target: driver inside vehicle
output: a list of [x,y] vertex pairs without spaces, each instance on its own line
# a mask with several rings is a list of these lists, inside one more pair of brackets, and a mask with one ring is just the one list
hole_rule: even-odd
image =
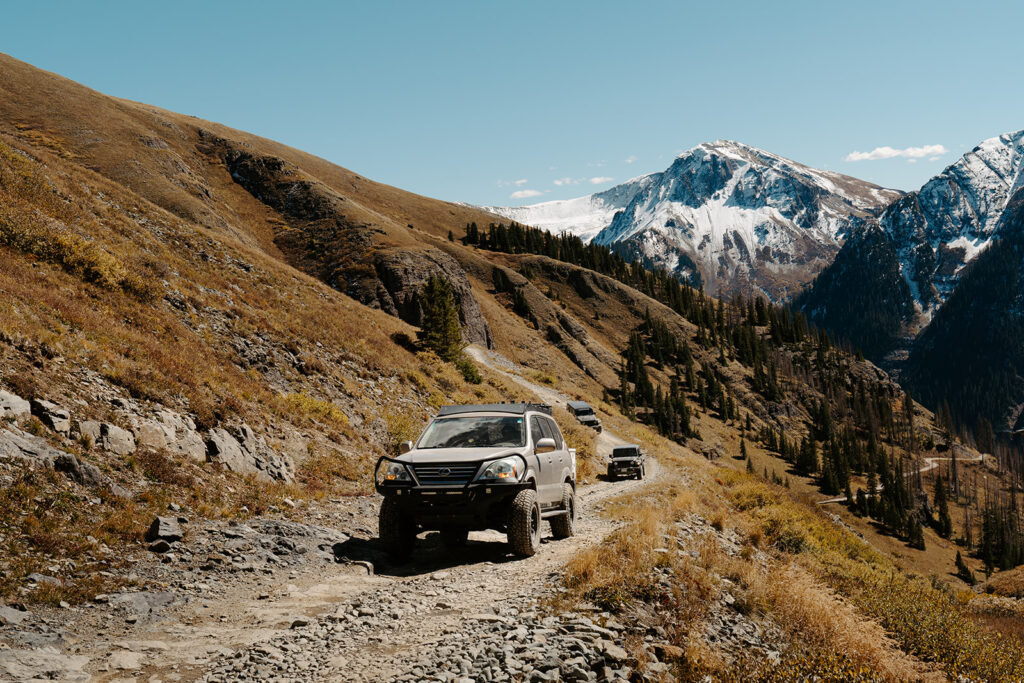
[[419,449],[450,448],[473,448],[518,447],[525,445],[525,433],[523,419],[519,417],[465,417],[437,419],[429,425],[418,445]]

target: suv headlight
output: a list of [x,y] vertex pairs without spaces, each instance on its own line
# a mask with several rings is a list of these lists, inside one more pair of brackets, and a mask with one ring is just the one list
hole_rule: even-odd
[[524,470],[523,462],[518,456],[510,456],[487,464],[479,476],[477,480],[486,481],[518,481]]
[[403,464],[396,462],[388,462],[384,472],[383,479],[388,482],[406,482],[411,481],[411,478],[407,468]]

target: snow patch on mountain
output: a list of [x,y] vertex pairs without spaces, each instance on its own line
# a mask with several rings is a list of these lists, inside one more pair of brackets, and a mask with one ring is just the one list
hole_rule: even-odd
[[588,242],[611,223],[615,213],[625,208],[640,189],[654,182],[658,173],[635,178],[602,192],[567,200],[557,200],[519,207],[508,207],[486,206],[482,208],[517,222],[546,230],[555,234],[566,232],[573,234]]

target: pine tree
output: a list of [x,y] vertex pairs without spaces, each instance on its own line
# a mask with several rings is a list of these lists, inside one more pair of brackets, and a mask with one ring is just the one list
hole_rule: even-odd
[[949,512],[945,486],[941,476],[936,478],[934,492],[934,503],[937,513],[936,531],[941,537],[949,539],[952,534],[952,520]]
[[977,583],[977,580],[969,567],[964,560],[959,550],[958,549],[955,560],[955,564],[957,572],[957,576],[967,583],[968,585],[973,586]]
[[462,353],[463,343],[454,293],[449,283],[438,276],[430,276],[422,291],[421,300],[422,313],[421,328],[418,337],[421,344],[434,352],[442,359],[448,362],[455,362]]
[[746,446],[745,439],[741,438],[740,447],[740,457],[745,460],[748,459],[748,454]]

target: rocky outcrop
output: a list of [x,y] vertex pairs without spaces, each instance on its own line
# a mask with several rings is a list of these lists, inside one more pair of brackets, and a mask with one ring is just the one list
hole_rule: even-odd
[[32,414],[36,416],[43,424],[55,432],[64,436],[69,435],[71,430],[71,419],[69,411],[49,401],[40,399],[33,399],[30,404]]
[[138,446],[166,450],[174,454],[181,455],[200,462],[206,460],[207,446],[191,418],[169,410],[161,409],[156,412],[155,417],[130,416],[128,421],[136,442]]
[[424,250],[385,250],[373,255],[373,277],[367,277],[365,272],[348,271],[344,282],[333,283],[364,303],[398,317],[415,326],[421,325],[423,312],[422,289],[431,276],[439,276],[451,285],[459,306],[459,315],[465,341],[491,348],[492,342],[490,329],[473,294],[469,280],[465,272],[456,260],[442,251],[433,248]]
[[94,488],[105,488],[118,497],[126,498],[130,497],[130,493],[101,472],[98,467],[85,461],[73,454],[54,447],[47,443],[45,439],[28,433],[16,428],[0,429],[0,458],[19,459],[63,473],[70,479],[82,485]]
[[130,432],[110,423],[91,421],[84,421],[79,424],[79,430],[82,436],[89,438],[93,444],[106,451],[121,455],[127,455],[133,453],[136,449],[136,442],[134,436]]
[[209,431],[207,437],[207,461],[214,463],[219,463],[230,471],[245,475],[250,474],[264,480],[290,482],[294,480],[294,465],[290,459],[273,451],[262,437],[258,435],[245,423],[234,427],[229,431],[220,427]]

